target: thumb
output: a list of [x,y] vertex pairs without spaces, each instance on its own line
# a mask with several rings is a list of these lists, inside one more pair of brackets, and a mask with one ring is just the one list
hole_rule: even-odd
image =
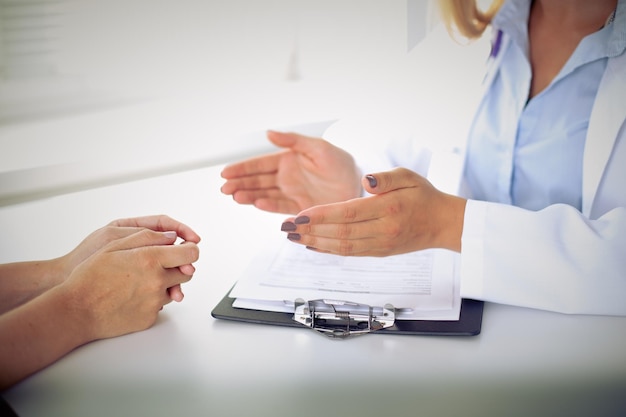
[[312,148],[313,143],[320,140],[319,139],[306,136],[297,133],[289,132],[281,132],[269,130],[267,134],[268,139],[275,145],[279,147],[292,149],[294,151],[302,153],[308,153]]
[[362,180],[362,185],[367,192],[371,194],[380,194],[399,189],[413,187],[426,180],[416,173],[405,168],[397,168],[392,170],[378,173],[365,175]]

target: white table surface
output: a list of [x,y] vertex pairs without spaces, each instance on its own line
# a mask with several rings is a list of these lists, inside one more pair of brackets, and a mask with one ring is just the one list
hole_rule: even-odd
[[247,324],[215,320],[209,315],[262,244],[281,236],[280,224],[283,217],[238,205],[220,193],[219,165],[19,204],[0,207],[0,262],[52,257],[66,253],[90,232],[118,217],[165,213],[190,225],[203,237],[195,278],[183,287],[186,297],[181,304],[167,304],[155,326],[145,331],[86,345],[1,394],[20,416],[314,416],[446,415],[451,416],[626,415],[626,318],[567,315],[486,303],[481,334],[475,337],[447,337],[374,335],[334,342],[309,330]]

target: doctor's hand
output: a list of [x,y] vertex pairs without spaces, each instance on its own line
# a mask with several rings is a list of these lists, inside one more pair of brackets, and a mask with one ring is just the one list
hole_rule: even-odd
[[[57,271],[56,284],[63,282],[77,266],[94,253],[111,242],[131,235],[145,229],[163,232],[174,231],[176,236],[187,242],[191,242],[196,244],[200,242],[200,237],[188,226],[165,215],[156,215],[133,218],[118,219],[99,229],[87,236],[76,248],[66,255],[55,260],[58,264]],[[181,301],[184,296],[179,285],[175,285],[169,290],[174,301]],[[192,276],[196,269],[190,264],[178,267],[183,274]]]
[[190,280],[192,275],[189,269],[180,267],[192,265],[199,257],[198,245],[190,241],[177,245],[173,245],[177,237],[177,231],[160,232],[144,228],[111,241],[99,249],[76,267],[66,281],[52,290],[67,299],[66,307],[76,313],[83,325],[74,330],[83,332],[84,340],[94,340],[116,336],[148,328],[155,322],[159,311],[172,300],[168,289]]
[[232,164],[224,168],[221,175],[226,180],[221,189],[224,194],[232,195],[234,200],[241,204],[254,204],[257,208],[267,211],[288,214],[294,214],[312,206],[347,200],[359,196],[361,192],[360,174],[351,155],[343,150],[322,139],[308,137],[294,133],[283,133],[270,131],[266,134],[271,142],[285,150]]
[[362,179],[364,188],[373,196],[332,204],[317,206],[302,211],[294,218],[287,219],[281,228],[290,240],[320,252],[349,256],[385,256],[405,253],[430,248],[444,248],[456,251],[461,250],[461,238],[466,200],[439,191],[423,177],[407,169],[398,168],[391,171],[368,175]]

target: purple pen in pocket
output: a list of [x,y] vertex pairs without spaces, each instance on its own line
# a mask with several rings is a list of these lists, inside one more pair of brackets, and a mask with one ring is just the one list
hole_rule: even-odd
[[492,43],[490,55],[490,58],[494,58],[498,55],[501,44],[502,37],[503,33],[502,30],[498,30],[496,35]]

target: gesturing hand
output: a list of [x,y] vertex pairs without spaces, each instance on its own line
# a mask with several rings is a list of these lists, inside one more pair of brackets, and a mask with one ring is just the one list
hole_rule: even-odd
[[87,322],[84,327],[90,331],[88,339],[92,340],[116,336],[150,327],[154,322],[160,309],[171,300],[168,289],[190,280],[191,276],[181,271],[181,266],[190,265],[198,259],[199,251],[196,243],[190,242],[179,245],[171,245],[176,239],[176,232],[159,232],[147,229],[142,229],[136,232],[112,241],[102,247],[75,268],[67,280],[56,289],[60,291],[66,291],[72,301],[70,308],[78,308]]
[[460,251],[462,229],[466,200],[439,191],[423,177],[407,169],[399,168],[391,171],[369,175],[363,178],[363,187],[375,196],[359,198],[339,203],[316,206],[300,212],[295,219],[290,217],[280,228],[287,233],[289,239],[317,251],[350,256],[386,256],[437,247]]
[[322,139],[308,137],[293,133],[268,132],[268,139],[278,146],[286,149],[279,152],[250,159],[227,166],[222,172],[222,177],[227,180],[221,189],[224,194],[231,195],[239,204],[254,204],[257,208],[268,211],[289,214],[293,214],[311,206],[346,200],[360,195],[361,189],[359,172],[350,154]]

